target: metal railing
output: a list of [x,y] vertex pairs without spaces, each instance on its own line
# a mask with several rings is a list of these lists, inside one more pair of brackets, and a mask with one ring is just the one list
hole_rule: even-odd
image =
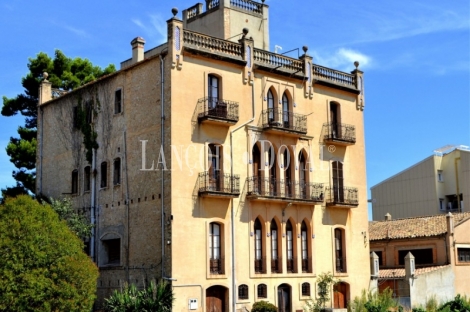
[[278,258],[272,258],[271,261],[271,273],[282,273],[282,258],[280,257],[276,257]]
[[299,72],[303,71],[303,61],[275,53],[260,49],[255,48],[253,56],[254,62],[258,65],[263,65],[267,67],[279,69],[281,68],[290,71],[295,72]]
[[210,273],[213,274],[224,274],[224,258],[212,259],[212,258],[208,261],[210,261]]
[[341,123],[323,123],[324,135],[324,140],[334,140],[347,142],[354,143],[356,142],[356,138],[355,127],[354,125],[345,124]]
[[305,115],[295,113],[288,111],[283,111],[279,109],[274,108],[270,108],[262,111],[262,116],[263,128],[275,128],[288,130],[297,132],[302,133],[307,133],[307,116]]
[[220,6],[220,0],[206,0],[206,6],[207,10],[211,10],[212,9]]
[[273,178],[265,178],[258,176],[253,176],[248,178],[247,177],[248,193],[250,195],[257,195],[263,197],[271,197],[283,199],[293,199],[318,202],[322,202],[324,197],[323,190],[324,188],[322,183],[316,183],[301,181],[278,180]]
[[209,117],[225,120],[234,121],[238,121],[239,117],[239,104],[236,102],[220,99],[213,97],[205,97],[198,100],[198,119]]
[[313,67],[313,76],[318,79],[329,81],[338,84],[342,84],[350,86],[356,87],[356,78],[354,74],[350,74],[329,68],[314,64]]
[[328,186],[325,191],[326,195],[326,204],[335,204],[352,205],[356,206],[359,204],[358,199],[358,189],[353,187],[346,187]]
[[250,12],[258,14],[262,14],[263,12],[263,4],[248,0],[231,0],[229,4],[233,7],[236,7]]
[[222,174],[219,169],[212,171],[207,171],[199,173],[199,193],[205,193],[203,192],[211,193],[232,194],[236,195],[240,193],[240,179],[239,175]]

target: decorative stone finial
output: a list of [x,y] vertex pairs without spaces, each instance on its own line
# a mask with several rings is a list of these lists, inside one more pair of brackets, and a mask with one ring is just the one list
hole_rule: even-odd
[[243,28],[243,30],[242,30],[245,37],[248,33],[249,31],[249,29],[247,28]]
[[355,61],[354,64],[356,68],[357,70],[359,66],[359,62],[357,61]]
[[43,76],[44,81],[47,81],[47,79],[49,75],[47,72],[43,72],[42,76]]
[[306,54],[308,50],[308,46],[303,46],[302,48],[305,54]]
[[178,13],[178,10],[175,6],[174,9],[173,7],[171,11],[173,15],[175,18]]

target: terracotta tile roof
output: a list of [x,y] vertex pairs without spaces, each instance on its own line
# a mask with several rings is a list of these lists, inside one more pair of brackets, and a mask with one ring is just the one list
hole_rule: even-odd
[[[439,215],[399,219],[387,221],[373,221],[369,222],[369,240],[371,241],[389,239],[414,238],[436,236],[444,234],[447,232],[446,219],[446,214]],[[454,227],[470,219],[470,212],[454,213]]]
[[[401,279],[405,277],[405,269],[403,268],[396,268],[392,269],[380,269],[379,272],[379,279],[385,280],[390,279]],[[418,268],[415,269],[415,276],[421,275],[430,272],[442,269],[451,266],[449,265],[441,265],[439,266],[430,266],[426,267]]]

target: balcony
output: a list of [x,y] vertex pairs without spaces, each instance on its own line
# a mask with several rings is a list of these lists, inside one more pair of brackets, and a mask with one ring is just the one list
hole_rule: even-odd
[[271,261],[271,273],[282,273],[282,258],[280,257],[276,257],[278,258],[272,258]]
[[247,180],[248,192],[247,197],[254,200],[281,201],[314,204],[323,202],[324,195],[323,194],[323,183],[311,183],[299,181],[288,181],[269,178],[263,178],[258,176],[248,177]]
[[353,208],[359,206],[358,197],[358,189],[351,187],[341,187],[331,186],[326,188],[325,192],[326,194],[326,206],[332,207],[343,208]]
[[234,102],[211,97],[206,97],[198,100],[198,122],[201,123],[205,122],[226,125],[233,125],[237,123],[239,119],[239,114],[238,110],[239,106],[237,102]]
[[325,143],[340,145],[344,146],[353,145],[356,141],[355,126],[347,124],[337,123],[325,123],[323,126],[324,139]]
[[271,132],[279,132],[287,134],[299,136],[307,133],[307,115],[298,114],[288,111],[284,111],[277,109],[270,108],[262,111],[262,126],[264,130]]
[[198,181],[199,179],[199,195],[206,197],[212,197],[233,198],[238,197],[240,193],[240,180],[239,175],[222,174],[220,171],[206,172],[199,173]]
[[220,258],[214,259],[211,258],[209,261],[210,271],[211,274],[224,274],[224,258]]

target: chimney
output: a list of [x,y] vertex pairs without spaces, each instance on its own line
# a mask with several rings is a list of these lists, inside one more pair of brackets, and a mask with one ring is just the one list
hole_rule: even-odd
[[141,37],[136,37],[131,41],[132,51],[132,64],[134,64],[143,60],[144,58],[144,48],[145,40]]
[[392,219],[392,217],[390,213],[387,213],[385,216],[385,221],[391,221]]
[[451,264],[455,261],[454,257],[452,257],[453,252],[452,251],[453,242],[454,226],[454,217],[450,211],[446,215],[446,230],[447,228],[446,236],[446,240],[447,258],[447,262]]
[[371,252],[370,257],[370,264],[371,278],[374,279],[378,278],[379,272],[379,259],[378,255],[374,252]]
[[410,251],[408,253],[405,257],[405,270],[406,278],[414,277],[415,273],[415,258]]
[[48,76],[48,72],[44,72],[43,75],[44,80],[40,83],[39,90],[39,105],[41,105],[51,100],[52,98],[52,83],[47,80]]
[[448,235],[452,235],[454,232],[454,217],[451,212],[448,212],[446,216],[447,233]]

